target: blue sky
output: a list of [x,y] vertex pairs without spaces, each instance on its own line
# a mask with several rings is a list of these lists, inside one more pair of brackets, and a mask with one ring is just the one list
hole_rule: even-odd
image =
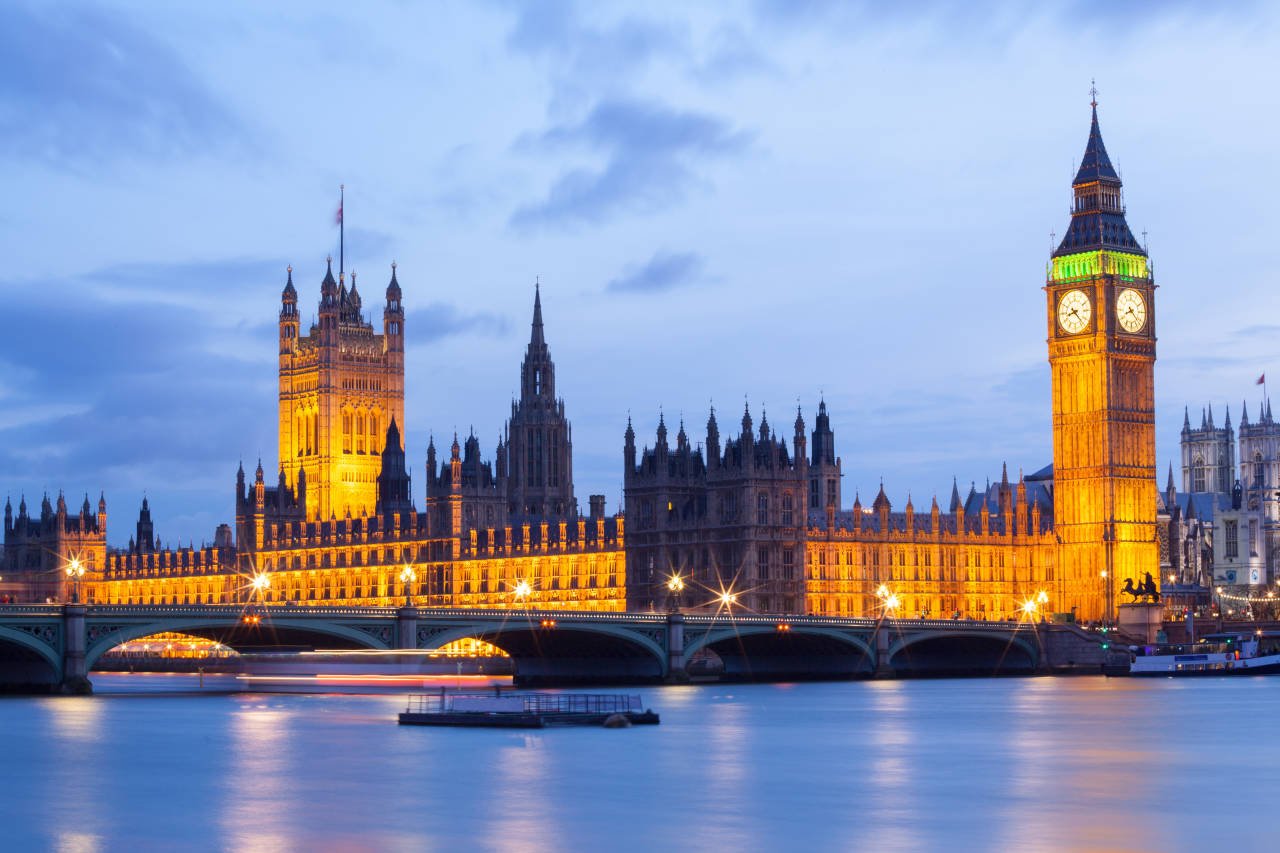
[[111,543],[125,542],[145,490],[164,540],[202,541],[231,516],[236,463],[275,465],[275,321],[286,265],[293,264],[304,314],[314,310],[327,252],[336,252],[337,185],[346,182],[347,259],[371,305],[397,260],[407,308],[407,441],[420,506],[426,440],[474,428],[490,454],[517,385],[536,276],[541,278],[549,343],[574,429],[576,492],[620,501],[622,434],[630,411],[641,439],[651,443],[659,409],[700,437],[710,401],[733,423],[744,402],[789,434],[798,397],[810,426],[820,392],[827,398],[846,475],[846,503],[884,482],[894,503],[948,493],[953,474],[964,483],[1051,459],[1043,281],[1051,234],[1066,228],[1072,171],[1086,144],[1090,78],[1097,78],[1103,137],[1123,175],[1132,230],[1148,233],[1157,280],[1159,468],[1175,457],[1184,404],[1238,407],[1264,369],[1280,379],[1273,252],[1278,174],[1277,10],[1261,3],[875,4],[763,1],[725,4],[447,3],[4,4],[0,9],[0,164],[9,200],[0,210],[6,319],[0,356],[0,488],[12,497],[107,492]]

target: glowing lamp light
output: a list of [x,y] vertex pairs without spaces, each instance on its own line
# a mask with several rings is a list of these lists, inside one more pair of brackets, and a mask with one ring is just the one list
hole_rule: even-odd
[[719,596],[719,602],[724,606],[731,606],[737,602],[737,595],[730,591],[724,591]]
[[1046,591],[1042,590],[1037,594],[1035,599],[1036,603],[1042,605],[1049,603],[1049,597]]
[[530,596],[533,590],[531,584],[526,580],[521,580],[514,586],[513,591],[514,596],[518,599],[524,599]]
[[884,606],[887,611],[896,610],[900,605],[900,601],[897,595],[890,593],[884,601]]
[[271,581],[269,576],[265,573],[259,573],[254,576],[251,581],[251,586],[255,591],[262,592],[271,587]]
[[884,600],[889,598],[891,594],[886,584],[881,584],[877,589],[875,593],[876,597]]
[[416,581],[416,574],[410,565],[405,565],[399,577],[403,584],[410,584]]
[[671,576],[666,585],[669,591],[673,592],[673,593],[682,591],[685,587],[685,583],[679,574]]
[[78,557],[72,557],[65,570],[67,576],[77,578],[81,577],[85,574],[85,570]]
[[1035,601],[1031,599],[1027,599],[1023,604],[1021,609],[1026,616],[1033,616],[1037,609],[1037,605]]

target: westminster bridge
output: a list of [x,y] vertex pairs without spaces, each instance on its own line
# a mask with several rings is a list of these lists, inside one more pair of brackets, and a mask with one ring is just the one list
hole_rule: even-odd
[[88,690],[87,676],[103,653],[125,642],[161,633],[180,633],[214,640],[239,651],[267,651],[273,648],[404,650],[432,649],[469,637],[490,643],[512,656],[516,684],[621,683],[680,681],[688,677],[687,665],[701,649],[713,652],[723,663],[722,679],[749,680],[1098,672],[1103,665],[1123,662],[1101,637],[1074,626],[1032,622],[870,619],[815,616],[770,616],[729,612],[707,614],[558,611],[276,606],[55,604],[49,605],[0,605],[0,690]]

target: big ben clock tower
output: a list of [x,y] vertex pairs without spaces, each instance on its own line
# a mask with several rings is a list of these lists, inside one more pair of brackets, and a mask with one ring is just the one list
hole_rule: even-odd
[[1054,490],[1054,528],[1059,540],[1056,568],[1058,598],[1064,610],[1075,606],[1078,619],[1115,619],[1116,596],[1127,578],[1138,584],[1148,572],[1158,577],[1154,409],[1155,317],[1154,286],[1146,250],[1135,240],[1126,221],[1120,179],[1108,158],[1099,129],[1095,96],[1091,128],[1084,157],[1073,183],[1074,197],[1070,227],[1051,258],[1046,285],[1049,357],[1052,379]]

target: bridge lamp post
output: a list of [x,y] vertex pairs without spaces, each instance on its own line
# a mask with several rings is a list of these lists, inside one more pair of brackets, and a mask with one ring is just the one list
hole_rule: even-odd
[[666,584],[669,596],[669,610],[672,612],[678,612],[680,608],[680,596],[685,586],[685,582],[679,574],[674,574],[669,579]]
[[250,585],[255,594],[259,600],[261,602],[271,585],[270,576],[265,573],[257,573],[252,579]]
[[735,592],[729,591],[723,591],[718,595],[718,600],[721,606],[732,612],[732,606],[737,603],[738,598]]
[[532,593],[532,585],[526,580],[522,580],[517,582],[513,589],[513,594],[517,602],[522,603],[526,602]]
[[890,615],[899,608],[901,603],[899,598],[896,594],[890,593],[883,599],[884,603],[884,610],[886,615]]
[[412,607],[411,595],[412,585],[417,579],[416,574],[411,565],[405,564],[399,576],[404,588],[405,600],[405,607]]
[[78,557],[72,557],[65,569],[66,575],[71,583],[71,603],[79,603],[79,596],[81,580],[85,573],[85,569]]

